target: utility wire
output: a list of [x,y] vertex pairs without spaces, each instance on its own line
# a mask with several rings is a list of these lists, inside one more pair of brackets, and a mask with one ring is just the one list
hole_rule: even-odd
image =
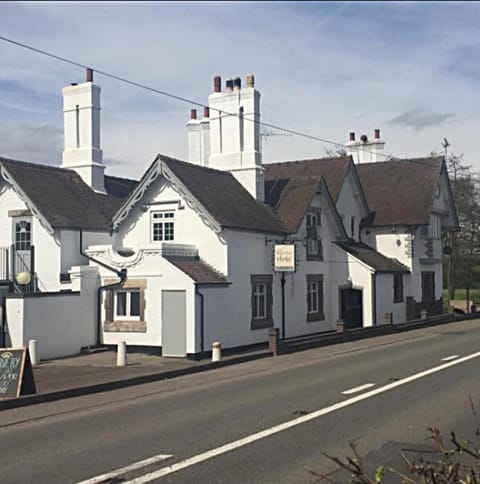
[[[239,118],[240,114],[227,112],[219,109],[210,107],[202,103],[158,89],[152,87],[99,69],[93,68],[79,62],[36,48],[32,46],[0,35],[0,40],[29,50],[65,63],[86,69],[90,68],[95,72],[106,77],[158,94],[199,107],[209,107],[209,109],[216,112],[221,115],[231,116]],[[332,141],[324,138],[268,123],[245,117],[242,118],[256,124],[301,137],[331,145],[338,147],[344,148],[345,144]],[[362,152],[375,154],[390,159],[397,159],[397,157],[360,148]]]

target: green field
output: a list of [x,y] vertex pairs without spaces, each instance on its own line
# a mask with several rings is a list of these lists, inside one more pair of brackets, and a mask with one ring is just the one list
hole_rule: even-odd
[[[470,293],[469,298],[476,304],[480,304],[480,289],[470,289]],[[455,292],[455,299],[458,300],[465,300],[466,298],[466,289],[456,289]],[[446,290],[443,291],[444,300],[448,299],[448,295]]]

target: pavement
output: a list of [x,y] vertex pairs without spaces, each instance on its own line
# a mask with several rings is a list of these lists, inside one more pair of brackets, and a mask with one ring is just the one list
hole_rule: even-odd
[[221,361],[213,362],[209,359],[204,359],[197,361],[181,358],[168,358],[140,352],[128,352],[126,366],[116,366],[116,349],[100,348],[90,350],[74,356],[48,360],[42,360],[39,364],[32,366],[37,393],[33,395],[27,395],[16,398],[0,400],[0,410],[19,407],[52,401],[138,385],[200,372],[266,357],[271,355],[267,348],[234,352],[223,356]]

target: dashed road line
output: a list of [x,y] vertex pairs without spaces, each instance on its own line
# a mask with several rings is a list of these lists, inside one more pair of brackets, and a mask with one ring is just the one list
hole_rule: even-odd
[[442,361],[450,361],[458,358],[460,356],[458,355],[450,355],[452,356],[445,357],[440,360]]
[[80,482],[76,484],[97,484],[117,477],[128,472],[132,471],[163,461],[172,457],[172,455],[166,454],[160,454],[149,458],[132,464],[115,470],[105,474],[97,476],[87,480]]
[[366,383],[366,384],[349,389],[342,392],[340,393],[347,395],[353,394],[372,387],[376,385],[373,383]]

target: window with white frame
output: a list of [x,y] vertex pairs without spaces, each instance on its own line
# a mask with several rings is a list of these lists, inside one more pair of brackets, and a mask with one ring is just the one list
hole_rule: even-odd
[[15,250],[31,250],[31,220],[19,220],[15,222]]
[[306,275],[307,289],[307,321],[316,321],[324,319],[323,302],[323,275],[319,274]]
[[140,321],[140,289],[122,289],[114,292],[114,320],[124,320]]
[[175,236],[175,213],[172,209],[168,211],[155,211],[151,213],[151,234],[152,241],[173,241]]
[[253,285],[253,313],[252,315],[253,319],[265,319],[267,312],[267,287],[266,283],[259,283]]
[[307,249],[307,260],[323,260],[323,249],[320,237],[319,236],[319,227],[321,227],[321,211],[319,208],[311,211],[307,212],[306,217],[306,223],[307,237],[306,241]]
[[319,304],[319,285],[318,281],[313,281],[308,283],[307,306],[307,312],[310,314],[318,312]]

